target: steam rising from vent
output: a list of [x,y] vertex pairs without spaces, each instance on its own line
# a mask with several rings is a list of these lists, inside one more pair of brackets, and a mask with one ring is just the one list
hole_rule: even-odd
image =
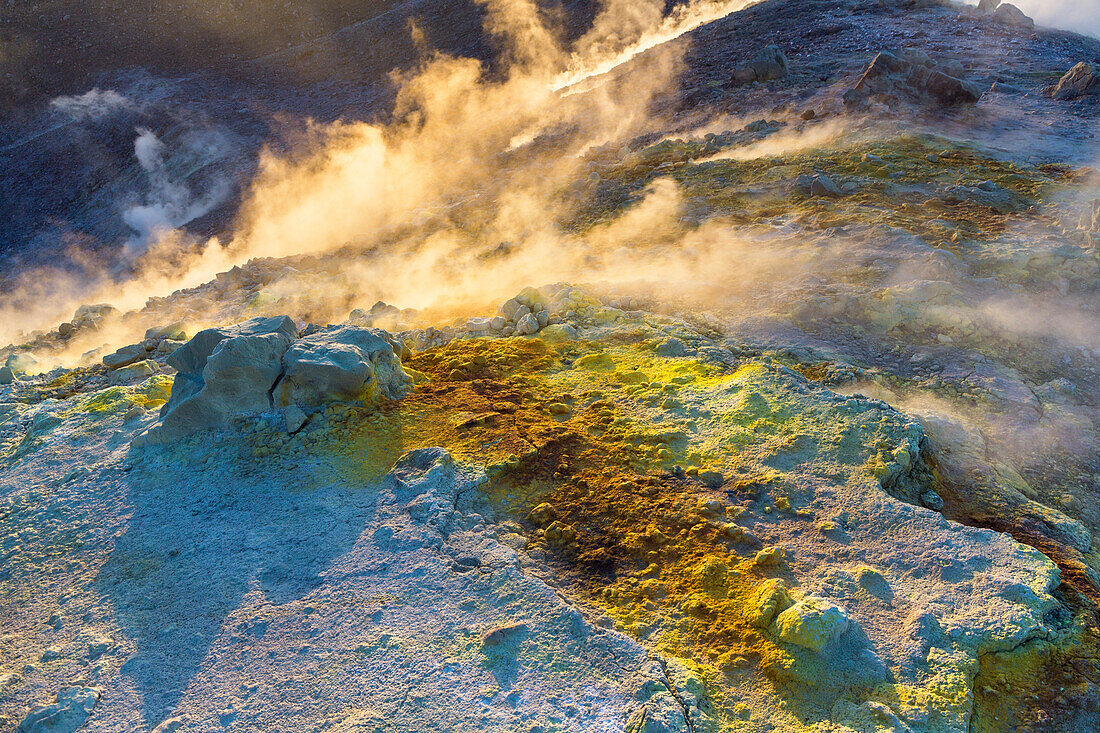
[[[134,233],[125,250],[132,275],[123,285],[109,272],[86,271],[84,279],[67,277],[55,281],[73,284],[71,293],[52,297],[34,326],[47,329],[68,317],[80,302],[110,301],[122,309],[138,307],[149,297],[205,282],[217,272],[252,258],[320,254],[348,247],[372,257],[371,270],[385,260],[402,262],[405,270],[378,273],[381,283],[407,277],[411,269],[423,279],[407,292],[423,307],[426,293],[478,292],[483,299],[500,295],[518,281],[576,274],[576,264],[591,258],[593,242],[564,234],[561,223],[574,215],[585,194],[575,184],[586,179],[584,155],[656,128],[650,106],[677,76],[684,44],[673,41],[693,28],[751,4],[750,0],[699,0],[664,16],[664,0],[606,0],[587,34],[567,45],[533,0],[484,0],[487,30],[505,50],[505,70],[490,79],[478,61],[438,54],[428,55],[415,71],[393,77],[398,86],[392,125],[347,122],[311,126],[289,155],[263,153],[259,173],[245,198],[232,242],[195,243],[178,228],[213,209],[229,192],[219,184],[198,197],[189,189],[181,152],[149,130],[140,130],[134,150],[149,187],[141,199],[125,207],[123,217]],[[96,110],[119,102],[111,93],[95,93],[61,105],[70,110]],[[495,273],[478,257],[504,241],[521,243]],[[4,309],[26,314],[28,298],[17,292]],[[629,81],[607,74],[630,60]],[[455,269],[462,262],[470,269],[453,289]],[[375,292],[363,292],[362,298],[383,297]]]
[[75,120],[96,120],[109,116],[120,110],[129,108],[133,105],[126,97],[112,90],[102,90],[97,87],[81,95],[57,97],[50,102],[51,107]]
[[[146,176],[149,190],[144,202],[123,210],[123,220],[136,234],[127,242],[126,255],[131,258],[145,251],[151,242],[167,236],[174,230],[209,212],[226,198],[230,191],[229,181],[218,179],[201,198],[195,199],[186,185],[173,177],[165,160],[166,146],[151,130],[140,128],[134,144],[135,155]],[[195,152],[204,153],[208,157],[217,158],[224,154],[226,142],[214,132],[200,138],[192,136],[189,141]]]

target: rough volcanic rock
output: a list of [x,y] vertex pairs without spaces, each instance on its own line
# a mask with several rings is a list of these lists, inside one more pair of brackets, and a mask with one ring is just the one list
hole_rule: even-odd
[[85,687],[73,687],[58,692],[56,702],[33,709],[19,725],[15,733],[72,733],[82,726],[99,701],[101,693],[96,689]]
[[781,49],[775,45],[769,45],[756,53],[752,60],[735,68],[731,80],[734,85],[743,85],[755,82],[762,82],[781,79],[787,76],[789,72],[789,64],[787,58]]
[[1031,29],[1035,24],[1033,20],[1025,14],[1017,7],[1010,3],[1002,3],[993,11],[992,16],[995,21],[1008,25]]
[[855,86],[844,95],[845,104],[849,107],[856,107],[874,95],[903,99],[911,102],[944,106],[976,103],[981,96],[983,90],[973,83],[956,78],[930,65],[931,61],[904,53],[897,55],[888,51],[882,51],[874,59]]
[[148,434],[147,440],[170,440],[201,428],[223,424],[234,415],[271,409],[271,390],[283,372],[282,357],[297,333],[297,328],[289,317],[254,318],[233,327],[208,329],[200,332],[185,345],[168,357],[168,364],[178,370],[169,400],[162,410],[162,424]]
[[313,406],[340,400],[355,400],[371,402],[400,399],[412,385],[412,378],[405,372],[386,331],[354,326],[339,326],[316,332],[294,343],[283,356],[283,374],[274,391],[275,402],[279,405]]
[[1100,95],[1100,65],[1084,62],[1077,64],[1068,71],[1050,91],[1050,95],[1055,99],[1064,100],[1069,100],[1088,95]]

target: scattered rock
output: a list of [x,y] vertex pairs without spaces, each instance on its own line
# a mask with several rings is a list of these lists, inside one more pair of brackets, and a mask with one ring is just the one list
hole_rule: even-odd
[[720,488],[724,483],[724,477],[721,472],[713,471],[703,471],[698,474],[699,480],[705,485],[710,488]]
[[286,425],[287,434],[293,434],[299,431],[309,418],[304,411],[296,405],[290,405],[283,412]]
[[152,340],[169,339],[175,341],[184,341],[187,337],[187,329],[183,321],[178,321],[167,325],[148,328],[145,334],[145,339]]
[[100,699],[100,692],[94,688],[82,687],[72,687],[58,693],[55,703],[39,706],[30,711],[19,725],[16,733],[73,733],[84,723]]
[[89,642],[87,652],[89,660],[94,660],[101,656],[113,647],[114,643],[113,639],[106,637],[96,637]]
[[468,320],[466,324],[466,330],[472,333],[486,333],[492,329],[492,319],[484,317],[476,317]]
[[501,315],[508,321],[516,323],[524,316],[530,312],[529,308],[513,298],[505,302],[501,308]]
[[517,332],[522,335],[531,335],[537,333],[540,327],[538,320],[535,315],[528,312],[519,319],[516,328]]
[[551,324],[540,331],[539,336],[544,340],[550,342],[564,342],[573,340],[578,338],[578,332],[576,328],[570,324]]

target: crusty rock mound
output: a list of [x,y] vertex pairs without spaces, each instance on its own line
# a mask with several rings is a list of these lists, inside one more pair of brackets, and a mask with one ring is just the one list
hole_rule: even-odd
[[402,398],[413,382],[403,368],[393,340],[385,331],[354,326],[343,326],[320,329],[299,339],[297,326],[288,316],[254,318],[235,326],[203,330],[168,358],[168,364],[178,370],[169,400],[161,410],[162,422],[139,437],[138,444],[170,441],[201,429],[222,426],[235,416],[258,413],[291,406],[306,409],[334,401],[351,400],[369,403]]

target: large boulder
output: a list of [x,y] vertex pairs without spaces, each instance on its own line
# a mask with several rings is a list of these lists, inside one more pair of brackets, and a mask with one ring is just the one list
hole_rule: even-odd
[[264,411],[272,408],[271,390],[282,374],[282,358],[297,334],[297,327],[288,316],[252,319],[232,327],[205,329],[168,357],[167,363],[178,370],[169,400],[161,411],[162,423],[150,432],[147,439],[157,442],[171,440],[199,429],[221,425],[235,415]]
[[283,355],[283,373],[273,395],[277,406],[311,406],[333,401],[348,400],[376,402],[381,399],[396,400],[404,396],[414,381],[403,369],[394,344],[384,330],[353,326],[337,326],[321,330],[297,341]]
[[785,78],[789,72],[789,65],[786,56],[778,46],[770,45],[759,50],[749,62],[739,65],[734,69],[732,81],[736,85],[742,85],[754,82],[762,82]]
[[857,107],[873,96],[904,100],[921,104],[948,106],[977,103],[983,91],[979,86],[946,73],[938,68],[926,54],[915,52],[901,52],[897,54],[883,50],[874,59],[855,86],[844,95],[844,102],[850,108]]
[[1050,97],[1061,100],[1069,100],[1088,95],[1100,95],[1100,65],[1082,62],[1077,64],[1068,71],[1050,91]]
[[1010,3],[1003,3],[998,5],[992,14],[993,19],[1000,23],[1021,28],[1033,29],[1035,25],[1034,20],[1029,17],[1025,14],[1017,7]]

